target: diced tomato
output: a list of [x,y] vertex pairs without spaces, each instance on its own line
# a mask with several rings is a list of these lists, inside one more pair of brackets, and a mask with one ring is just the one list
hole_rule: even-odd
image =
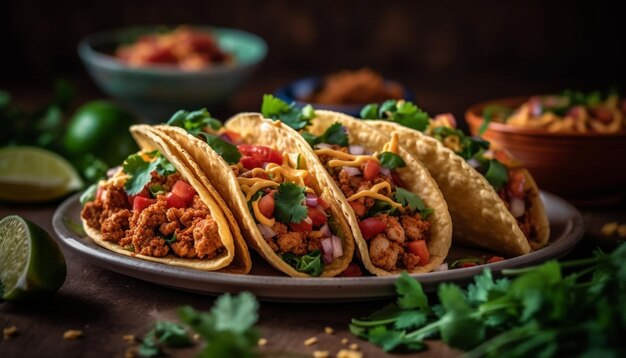
[[271,162],[271,163],[282,164],[283,160],[281,153],[266,146],[247,144],[241,144],[237,146],[240,153],[244,156],[253,158],[262,163],[260,164]]
[[262,167],[262,162],[252,157],[248,156],[245,156],[240,159],[240,162],[245,169],[251,170],[255,168],[259,168]]
[[172,207],[177,208],[185,208],[187,207],[187,203],[177,195],[172,192],[171,192],[167,194],[165,198],[167,203],[167,207],[170,208]]
[[361,217],[366,214],[366,209],[365,205],[359,202],[354,201],[350,201],[349,203],[352,208],[357,216],[357,217]]
[[487,261],[487,263],[492,263],[499,262],[504,260],[504,258],[499,256],[491,256]]
[[373,160],[368,160],[365,164],[363,170],[363,177],[364,179],[369,181],[373,180],[377,177],[380,172],[380,164],[377,162]]
[[299,223],[290,223],[289,225],[293,232],[307,232],[312,231],[312,222],[307,222],[307,220],[304,220]]
[[312,225],[315,226],[320,226],[326,223],[327,219],[326,215],[317,209],[308,207],[308,216],[312,221]]
[[149,63],[177,63],[177,57],[173,54],[172,50],[168,48],[164,48],[154,47],[152,52],[146,56],[145,61]]
[[427,264],[429,260],[430,256],[427,245],[425,240],[417,240],[408,242],[407,246],[409,250],[409,252],[416,256],[420,258],[418,265],[423,266]]
[[478,266],[478,264],[474,262],[467,262],[459,264],[458,268],[466,268]]
[[346,269],[341,273],[337,276],[344,277],[358,277],[362,276],[362,272],[359,266],[355,263],[350,263]]
[[508,189],[511,194],[516,197],[520,198],[524,198],[525,175],[523,169],[518,169],[514,170],[509,170],[509,178]]
[[185,202],[188,206],[192,204],[194,196],[196,195],[196,190],[189,184],[179,179],[173,186],[171,192],[176,195]]
[[373,217],[360,221],[358,225],[365,240],[368,240],[381,233],[384,232],[387,226],[383,221],[375,217]]
[[269,194],[262,196],[260,200],[259,198],[258,206],[260,211],[266,218],[270,218],[270,219],[274,217],[274,213],[275,203],[273,192]]
[[141,212],[142,211],[149,206],[155,203],[156,203],[156,199],[151,199],[146,197],[140,196],[136,196],[133,202],[133,210]]
[[133,206],[134,204],[135,198],[139,197],[150,198],[149,192],[148,192],[147,188],[144,187],[138,194],[128,196],[128,200],[130,205]]
[[318,205],[322,207],[324,209],[328,209],[330,205],[322,198],[320,197],[318,197]]

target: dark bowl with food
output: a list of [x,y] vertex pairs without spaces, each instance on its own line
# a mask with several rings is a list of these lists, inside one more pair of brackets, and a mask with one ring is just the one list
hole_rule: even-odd
[[323,77],[308,77],[297,80],[282,87],[275,91],[274,95],[288,103],[294,102],[300,106],[311,104],[314,108],[337,111],[358,117],[362,108],[369,103],[379,103],[389,99],[403,99],[409,101],[415,101],[414,94],[405,86],[395,81],[384,78],[380,75],[368,69],[363,69],[355,71],[343,71]]
[[[534,96],[499,99],[484,102],[473,105],[466,112],[465,117],[472,134],[476,135],[482,132],[483,137],[509,151],[528,168],[542,189],[561,195],[578,204],[599,205],[618,201],[622,198],[626,184],[626,168],[623,164],[626,157],[626,133],[623,114],[618,105],[611,122],[606,118],[602,119],[599,124],[590,124],[603,109],[586,109],[588,117],[583,127],[579,119],[560,123],[571,116],[578,118],[580,107],[573,106],[557,111],[559,118],[550,118],[553,114],[547,114],[540,120],[538,114],[553,113],[546,110],[545,103],[536,103],[538,97],[548,96]],[[497,116],[514,118],[507,120],[494,120]],[[528,111],[530,115],[524,120],[524,111]],[[490,119],[487,125],[483,124],[486,116]],[[529,119],[533,114],[538,119]]]
[[[160,122],[180,108],[191,109],[215,106],[227,100],[250,76],[267,52],[267,45],[260,37],[244,31],[227,28],[200,26],[190,26],[191,34],[185,32],[183,39],[167,38],[168,34],[174,33],[178,28],[160,26],[158,27],[134,27],[97,33],[84,38],[78,45],[78,54],[92,78],[105,93],[126,103],[149,121]],[[212,57],[206,55],[207,47],[217,54]],[[132,44],[138,45],[133,51]],[[188,47],[180,47],[186,43]]]

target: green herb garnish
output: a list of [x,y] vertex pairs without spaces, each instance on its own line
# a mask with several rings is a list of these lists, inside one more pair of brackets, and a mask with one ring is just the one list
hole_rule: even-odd
[[362,109],[360,114],[363,119],[382,119],[394,122],[406,127],[420,131],[424,131],[428,127],[429,121],[429,115],[411,102],[394,100],[387,100],[379,106],[376,104],[369,104]]
[[493,159],[488,161],[488,165],[487,170],[484,176],[487,181],[493,186],[496,191],[500,190],[508,181],[508,172],[507,168],[502,165],[499,161]]
[[482,114],[483,120],[478,130],[478,135],[481,136],[485,133],[488,128],[489,124],[493,119],[494,116],[498,116],[501,117],[506,118],[513,112],[512,108],[505,106],[496,104],[492,104],[485,107]]
[[223,127],[220,121],[212,117],[205,107],[202,109],[190,112],[183,110],[178,111],[168,120],[167,125],[180,127],[184,129],[189,133],[195,136],[204,131],[208,126],[211,130],[216,131]]
[[425,218],[431,213],[433,209],[427,208],[425,204],[421,198],[415,194],[403,188],[397,187],[395,195],[395,201],[405,206],[409,206],[412,212],[420,212],[421,216]]
[[128,195],[135,195],[142,191],[146,184],[148,184],[151,180],[151,173],[156,172],[162,176],[166,176],[175,173],[176,171],[175,167],[159,152],[155,150],[155,151],[143,154],[153,159],[154,160],[146,162],[140,154],[135,154],[131,155],[124,161],[123,168],[124,173],[128,174],[130,177],[125,184],[125,189]]
[[175,323],[164,321],[157,321],[154,326],[144,337],[138,351],[139,355],[143,357],[152,357],[164,354],[163,349],[167,347],[187,347],[193,345],[192,341],[184,327]]
[[205,138],[206,143],[218,154],[229,164],[234,164],[238,163],[241,157],[241,154],[235,145],[223,140],[218,136],[202,132],[198,134]]
[[176,233],[175,232],[171,234],[164,237],[164,241],[168,244],[171,244],[177,241]]
[[340,145],[338,146],[347,147],[349,144],[349,139],[346,130],[347,129],[340,124],[342,123],[335,123],[328,127],[322,135],[316,136],[308,132],[302,132],[301,134],[308,143],[313,147],[317,144],[322,143]]
[[163,186],[159,185],[151,185],[149,188],[149,192],[152,198],[156,198],[159,195],[163,195],[167,193],[167,192]]
[[402,158],[398,155],[392,152],[382,152],[379,157],[381,166],[385,168],[392,169],[401,168],[406,167],[406,164]]
[[297,271],[306,273],[314,277],[317,277],[321,275],[323,271],[323,266],[321,258],[321,254],[320,250],[315,250],[310,253],[302,256],[297,256],[292,253],[287,253],[282,255],[282,259],[297,270]]
[[83,207],[86,203],[90,202],[95,201],[98,188],[98,184],[97,183],[90,185],[80,196],[79,201]]
[[[626,260],[626,245],[622,245],[609,255],[597,251],[592,258],[563,262],[549,261],[541,265],[519,269],[503,270],[503,275],[513,277],[494,280],[490,270],[486,269],[465,289],[450,283],[440,283],[438,290],[439,305],[430,305],[420,284],[404,272],[396,282],[398,301],[365,319],[352,319],[351,332],[380,346],[387,351],[403,348],[410,350],[426,350],[425,339],[439,338],[452,347],[467,350],[466,357],[519,357],[602,356],[617,357],[626,354],[622,333],[626,328],[626,315],[623,311],[623,301],[626,296],[626,270],[623,264]],[[568,275],[564,275],[563,269],[578,269]]]
[[305,199],[305,188],[290,182],[280,184],[274,198],[275,200],[275,216],[278,221],[285,224],[302,222],[307,216],[308,212],[307,207],[303,206],[302,204]]
[[266,117],[282,121],[282,122],[295,130],[299,130],[304,128],[309,125],[311,120],[315,115],[314,109],[310,104],[302,108],[298,108],[295,103],[289,104],[269,94],[264,94],[261,109],[261,113]]

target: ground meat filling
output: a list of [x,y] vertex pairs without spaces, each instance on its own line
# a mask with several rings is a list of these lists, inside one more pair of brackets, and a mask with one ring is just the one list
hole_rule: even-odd
[[[387,271],[394,271],[400,269],[412,270],[421,265],[419,257],[408,251],[408,242],[419,240],[427,240],[430,236],[430,223],[421,217],[420,213],[410,214],[404,214],[407,210],[403,208],[399,217],[383,214],[374,215],[387,225],[385,232],[378,235],[368,241],[370,258],[374,265]],[[382,182],[388,182],[393,191],[396,185],[401,184],[396,173],[392,170],[390,178],[381,173],[372,180],[364,180],[361,175],[351,176],[343,167],[330,167],[326,164],[335,157],[320,154],[319,158],[343,193],[347,198],[361,191],[368,190],[373,186]],[[365,214],[374,206],[375,200],[368,197],[363,197],[354,201],[365,206]],[[348,148],[332,145],[331,149],[348,152]],[[359,220],[366,218],[367,214],[357,215]],[[390,192],[380,191],[381,194],[389,196]]]
[[316,250],[322,250],[321,239],[322,241],[322,235],[320,231],[298,232],[289,231],[288,227],[284,224],[277,221],[271,228],[277,234],[273,237],[269,238],[265,240],[273,251],[280,255],[288,253],[293,253],[294,255],[301,256]]
[[[121,186],[108,185],[101,188],[102,193],[99,198],[85,205],[81,214],[89,226],[101,232],[104,240],[115,243],[137,254],[158,257],[162,257],[171,254],[185,258],[210,259],[220,255],[225,249],[219,235],[219,229],[208,208],[202,201],[198,195],[194,196],[193,203],[187,208],[180,208],[168,207],[165,195],[157,195],[156,202],[141,211],[133,211],[130,206],[127,194]],[[169,191],[173,184],[180,179],[180,174],[175,174],[165,177],[153,173],[151,181],[148,186],[157,184],[163,186],[165,191]]]

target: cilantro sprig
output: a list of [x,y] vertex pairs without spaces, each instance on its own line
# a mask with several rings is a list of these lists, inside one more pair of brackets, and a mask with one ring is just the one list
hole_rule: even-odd
[[411,212],[419,212],[422,218],[426,218],[433,212],[433,208],[428,208],[420,197],[413,193],[407,190],[400,187],[396,187],[395,200],[404,206],[409,206]]
[[381,166],[385,168],[392,169],[407,167],[405,161],[398,155],[392,152],[382,152],[379,156]]
[[299,130],[304,128],[309,125],[311,120],[315,115],[314,109],[310,104],[302,108],[297,107],[295,103],[289,104],[269,94],[264,94],[261,109],[263,116],[273,119],[281,120],[282,122],[295,130]]
[[129,179],[125,182],[125,189],[128,195],[135,195],[142,191],[146,184],[150,182],[152,172],[156,172],[161,175],[166,176],[175,173],[176,169],[172,163],[167,160],[161,153],[156,150],[143,155],[153,159],[150,161],[145,161],[142,155],[138,154],[133,154],[126,158],[123,165],[123,172],[129,175]]
[[238,295],[224,294],[217,299],[212,309],[208,312],[198,311],[189,306],[182,306],[177,309],[177,315],[184,325],[165,321],[157,322],[144,338],[138,350],[139,354],[144,357],[151,357],[166,354],[165,349],[189,346],[194,344],[189,335],[189,330],[197,333],[204,341],[205,346],[198,356],[203,357],[253,357],[257,355],[255,349],[260,335],[254,326],[258,319],[259,304],[254,295],[248,292],[243,292]]
[[203,132],[199,133],[199,135],[204,138],[207,144],[229,164],[234,164],[238,163],[242,156],[236,146],[226,141],[215,135],[210,134]]
[[[622,306],[626,293],[626,270],[623,263],[626,259],[626,245],[621,245],[610,255],[597,251],[594,257],[566,262],[549,261],[537,266],[502,271],[506,278],[494,279],[490,270],[486,269],[465,289],[450,283],[440,283],[437,293],[439,304],[430,304],[419,283],[404,272],[396,281],[397,301],[365,319],[353,319],[350,328],[352,333],[382,347],[386,352],[402,348],[415,351],[427,349],[424,340],[430,338],[440,338],[450,346],[469,351],[465,357],[499,356],[516,357],[540,356],[545,357],[568,356],[623,356],[626,352],[621,331],[626,330],[626,318]],[[567,276],[565,270],[575,270]]]
[[180,127],[184,129],[189,133],[195,136],[207,128],[209,128],[214,131],[219,130],[222,126],[221,122],[217,119],[213,118],[206,108],[190,112],[183,110],[179,110],[168,120],[167,125]]
[[337,122],[333,124],[325,130],[323,134],[319,136],[316,136],[306,131],[301,133],[304,139],[313,147],[318,144],[322,143],[340,145],[338,146],[347,147],[349,144],[349,140],[346,128]]
[[428,127],[430,115],[411,102],[400,100],[388,100],[379,105],[375,103],[366,105],[361,111],[360,115],[362,119],[382,119],[394,122],[406,127],[420,131],[424,131]]
[[305,188],[290,182],[286,182],[280,184],[274,198],[275,200],[275,211],[274,211],[276,219],[282,223],[286,224],[295,223],[300,223],[307,217],[308,211],[306,207],[302,205],[302,204],[305,199]]

